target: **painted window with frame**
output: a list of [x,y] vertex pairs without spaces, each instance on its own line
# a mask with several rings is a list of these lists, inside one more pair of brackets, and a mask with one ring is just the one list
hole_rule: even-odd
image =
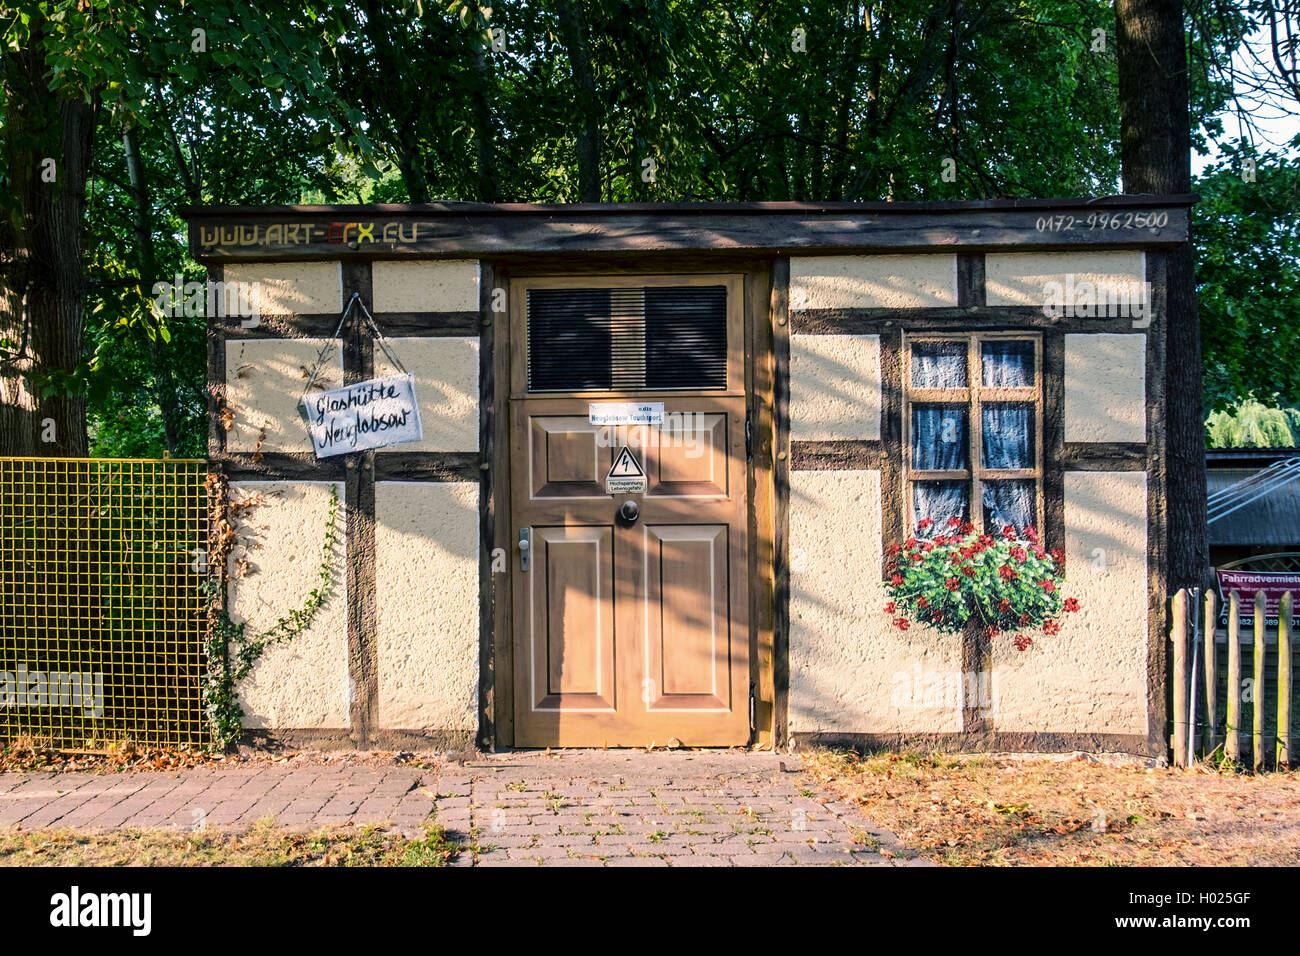
[[1018,530],[1030,525],[1043,527],[1042,370],[1042,336],[1024,333],[998,333],[919,334],[904,337],[904,484],[908,529],[920,538],[948,532],[950,518],[973,524],[979,531],[997,532],[1009,524]]

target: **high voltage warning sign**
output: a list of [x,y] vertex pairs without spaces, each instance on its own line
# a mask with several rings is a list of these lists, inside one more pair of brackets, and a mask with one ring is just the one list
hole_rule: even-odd
[[642,494],[646,492],[648,483],[644,470],[628,447],[623,447],[606,476],[605,483],[607,494]]

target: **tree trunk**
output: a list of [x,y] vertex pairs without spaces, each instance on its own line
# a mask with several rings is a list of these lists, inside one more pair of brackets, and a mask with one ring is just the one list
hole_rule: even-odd
[[[138,131],[129,118],[124,123],[123,144],[134,209],[133,225],[136,247],[137,269],[141,286],[149,289],[158,279],[153,234],[151,197],[140,149]],[[174,455],[178,453],[180,426],[178,420],[180,401],[174,372],[169,362],[162,334],[163,322],[154,320],[146,305],[146,322],[151,365],[153,397],[159,408],[164,430],[164,439],[168,451]]]
[[[1125,193],[1182,194],[1191,191],[1188,73],[1182,3],[1177,0],[1117,0],[1116,11],[1123,184]],[[1205,428],[1203,419],[1202,364],[1192,245],[1188,242],[1169,253],[1167,274],[1166,383],[1165,423],[1168,444],[1166,517],[1170,589],[1208,585],[1209,572],[1206,517]]]
[[472,114],[472,124],[475,136],[478,200],[484,202],[496,202],[500,200],[500,184],[496,166],[495,138],[491,98],[488,90],[494,89],[496,81],[492,67],[488,60],[482,43],[475,45],[473,56],[473,65],[477,81],[471,90]]
[[58,111],[61,127],[60,152],[56,159],[58,182],[49,185],[37,179],[31,205],[35,211],[32,235],[32,280],[28,295],[34,357],[42,374],[54,373],[64,382],[56,383],[57,391],[42,398],[38,412],[40,430],[38,455],[79,457],[87,455],[86,402],[79,388],[66,379],[81,363],[86,286],[82,257],[86,186],[95,128],[95,110],[83,100],[60,97]]
[[575,142],[579,179],[579,201],[595,203],[601,201],[601,185],[599,152],[600,136],[600,108],[589,53],[589,38],[580,0],[559,0],[555,7],[561,34],[566,49],[577,94],[577,126]]
[[[86,285],[82,259],[86,184],[92,151],[97,110],[84,99],[50,91],[40,22],[32,22],[29,48],[6,52],[3,58],[6,107],[3,147],[10,174],[10,194],[5,198],[6,212],[13,211],[1,236],[0,260],[8,269],[0,295],[0,329],[8,339],[17,330],[24,353],[0,363],[0,399],[6,406],[0,417],[0,455],[84,456],[87,451],[84,396],[72,377],[81,362]],[[34,389],[31,376],[45,379],[44,387]]]
[[11,240],[0,239],[4,249],[0,254],[0,455],[31,456],[36,454],[37,399],[31,390],[26,377],[31,372],[31,346],[25,298],[26,266],[15,256]]

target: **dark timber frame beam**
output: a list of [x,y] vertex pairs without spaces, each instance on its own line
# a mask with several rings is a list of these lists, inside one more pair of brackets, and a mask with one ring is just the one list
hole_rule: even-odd
[[1087,200],[996,200],[954,203],[889,203],[611,204],[607,205],[449,204],[348,206],[185,207],[181,213],[190,223],[190,251],[199,262],[289,260],[329,258],[399,258],[407,256],[507,259],[516,256],[667,252],[801,254],[837,252],[1045,251],[1100,247],[1115,249],[1175,246],[1187,240],[1190,196],[1118,196]]

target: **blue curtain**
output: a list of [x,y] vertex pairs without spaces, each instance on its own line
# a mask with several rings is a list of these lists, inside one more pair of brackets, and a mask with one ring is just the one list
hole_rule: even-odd
[[996,533],[1009,524],[1018,531],[1035,524],[1034,487],[1033,480],[1003,480],[987,482],[983,487],[983,500],[985,530],[990,533]]
[[995,469],[1021,469],[1034,467],[1033,406],[1025,404],[996,403],[982,406],[982,467]]
[[[948,527],[949,518],[956,517],[963,522],[969,519],[969,485],[964,481],[935,481],[931,482],[916,482],[913,486],[913,507],[918,525],[913,532],[916,536],[928,538],[940,534],[951,534],[953,530]],[[926,529],[919,528],[919,522],[928,518],[934,524]]]
[[967,410],[964,406],[950,405],[918,405],[912,407],[912,469],[917,470],[955,470],[968,468]]
[[1034,343],[1027,341],[985,341],[981,348],[982,384],[987,387],[1030,387],[1034,385]]
[[[916,470],[951,471],[968,469],[970,460],[967,409],[959,405],[913,405],[911,429],[912,468]],[[1026,403],[989,403],[982,407],[980,460],[984,468],[1006,470],[1031,468],[1035,465],[1034,405]],[[968,383],[966,342],[919,342],[912,345],[912,386],[920,388],[965,388]],[[986,530],[995,532],[1008,525],[1021,529],[1035,522],[1035,483],[1031,480],[990,480],[984,485],[982,506]],[[1031,387],[1035,384],[1033,341],[989,341],[981,344],[981,383],[987,387]],[[946,532],[949,518],[969,519],[971,506],[968,481],[921,481],[913,484],[913,507],[917,521],[930,519],[934,527],[914,533],[929,535]]]
[[958,388],[967,386],[966,366],[967,344],[962,342],[920,342],[912,345],[912,386],[920,388]]

